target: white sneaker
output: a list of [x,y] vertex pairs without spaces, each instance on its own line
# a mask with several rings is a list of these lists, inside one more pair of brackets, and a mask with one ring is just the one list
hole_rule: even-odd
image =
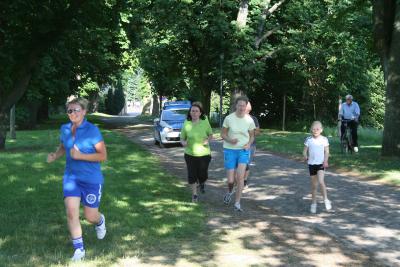
[[99,226],[95,226],[95,229],[97,236],[98,239],[103,239],[105,237],[106,233],[105,218],[103,214],[101,214],[101,219],[102,217],[103,223]]
[[327,199],[324,201],[327,212],[328,211],[332,209],[331,201],[328,199]]
[[85,250],[83,249],[79,249],[79,248],[75,250],[74,253],[73,258],[72,256],[71,261],[81,261],[85,256]]
[[317,209],[317,203],[312,203],[314,204],[311,204],[310,212],[314,214],[316,213]]
[[353,149],[356,154],[359,150],[358,147],[354,147]]
[[242,211],[240,203],[235,203],[234,206],[234,210],[238,212],[242,212],[243,210]]

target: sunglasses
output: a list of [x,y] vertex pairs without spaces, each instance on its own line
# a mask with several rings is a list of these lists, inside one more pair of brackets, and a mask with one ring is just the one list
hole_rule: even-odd
[[79,108],[74,108],[76,109],[69,109],[67,110],[67,114],[77,113],[81,111],[83,109]]

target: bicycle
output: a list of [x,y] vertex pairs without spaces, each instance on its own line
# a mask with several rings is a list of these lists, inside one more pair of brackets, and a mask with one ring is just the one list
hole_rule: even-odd
[[348,124],[351,120],[342,119],[341,121],[343,126],[345,129],[344,133],[341,136],[340,145],[341,143],[341,152],[343,153],[345,152],[346,154],[350,152],[351,154],[353,151],[353,142],[351,132],[351,130]]

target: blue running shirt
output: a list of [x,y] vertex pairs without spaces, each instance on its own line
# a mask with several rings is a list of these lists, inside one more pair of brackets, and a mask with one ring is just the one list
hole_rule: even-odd
[[102,136],[98,127],[89,122],[85,119],[82,123],[76,130],[75,139],[72,134],[72,123],[68,123],[61,126],[60,140],[64,147],[66,152],[66,165],[64,175],[64,179],[73,179],[92,184],[99,184],[103,183],[103,176],[101,171],[100,162],[92,162],[72,159],[70,155],[70,149],[76,145],[81,153],[88,154],[96,153],[95,145],[103,140]]

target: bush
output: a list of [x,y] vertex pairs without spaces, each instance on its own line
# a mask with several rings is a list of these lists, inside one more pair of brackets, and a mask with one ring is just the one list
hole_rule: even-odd
[[118,115],[124,107],[125,103],[125,97],[123,89],[122,84],[119,80],[116,89],[115,89],[111,87],[108,91],[104,102],[105,106],[105,110],[107,114],[114,115]]

